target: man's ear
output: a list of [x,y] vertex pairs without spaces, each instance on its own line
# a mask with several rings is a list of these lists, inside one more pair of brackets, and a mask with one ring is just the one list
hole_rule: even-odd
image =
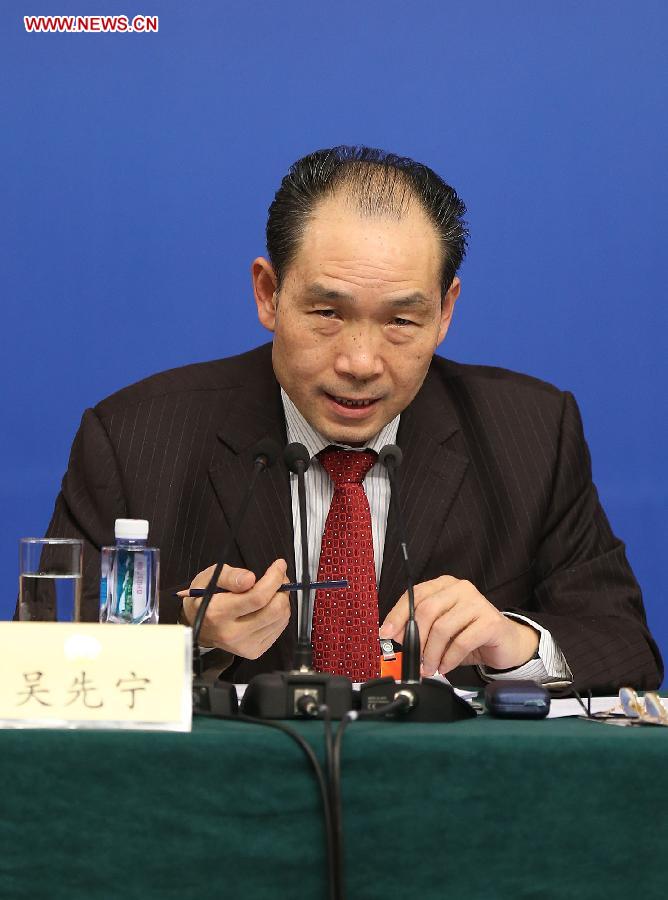
[[261,256],[253,261],[251,270],[254,294],[260,323],[271,332],[275,331],[277,300],[277,281],[274,270],[270,262]]
[[454,310],[455,304],[459,296],[461,288],[461,282],[459,278],[455,277],[444,297],[441,307],[441,312],[437,346],[441,344],[445,337],[450,326]]

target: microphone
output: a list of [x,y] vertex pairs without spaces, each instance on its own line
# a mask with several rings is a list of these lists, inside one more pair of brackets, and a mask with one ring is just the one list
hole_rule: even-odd
[[291,472],[298,474],[300,470],[304,472],[308,470],[311,460],[307,448],[302,444],[298,442],[294,442],[286,446],[283,452],[283,458],[286,465]]
[[218,579],[222,571],[225,561],[229,556],[248,508],[259,475],[268,468],[272,466],[280,454],[280,446],[271,438],[264,438],[257,443],[253,449],[253,470],[244,496],[231,525],[227,540],[220,558],[204,591],[193,625],[193,665],[194,669],[193,690],[193,710],[195,714],[214,715],[229,715],[237,710],[236,692],[234,686],[218,681],[211,682],[204,680],[199,642],[200,635],[206,612],[218,585]]
[[253,451],[253,460],[254,468],[244,497],[231,526],[227,542],[221,555],[222,561],[217,564],[206,588],[193,625],[193,640],[197,647],[204,618],[212,597],[216,590],[218,580],[224,565],[224,560],[228,557],[248,508],[258,475],[263,471],[273,465],[281,451],[276,442],[269,438],[265,438],[258,442]]
[[300,585],[301,600],[299,632],[292,671],[260,674],[251,679],[242,699],[241,712],[259,718],[273,719],[315,717],[320,714],[320,707],[327,705],[331,718],[340,719],[352,708],[352,683],[344,676],[314,671],[312,665],[312,646],[310,637],[311,605],[311,592],[312,586],[309,569],[308,537],[305,474],[310,465],[311,459],[306,446],[296,442],[286,446],[283,456],[287,468],[297,476],[298,500],[299,504],[302,566]]
[[384,705],[402,700],[403,704],[396,712],[397,716],[408,716],[414,721],[453,721],[476,716],[475,710],[457,695],[452,687],[437,679],[420,677],[420,662],[421,658],[419,630],[415,617],[414,581],[409,560],[405,524],[399,500],[396,471],[402,463],[402,451],[397,445],[385,445],[379,453],[379,462],[385,466],[390,483],[391,493],[391,506],[395,516],[409,604],[409,613],[403,637],[401,682],[397,683],[392,677],[375,679],[364,684],[360,689],[361,709],[381,714]]
[[305,480],[305,473],[310,465],[310,456],[306,448],[303,444],[296,442],[288,445],[285,449],[283,456],[286,465],[291,472],[297,475],[299,512],[300,516],[301,549],[302,561],[301,596],[301,610],[300,625],[295,660],[295,670],[312,670],[312,647],[309,635],[309,623],[311,615],[311,582],[309,566]]
[[401,449],[395,445],[385,445],[379,453],[379,462],[384,465],[387,471],[390,483],[392,497],[395,501],[396,511],[395,519],[397,524],[399,536],[402,563],[407,587],[409,610],[408,620],[405,629],[402,650],[402,682],[416,683],[420,682],[420,640],[418,627],[415,618],[414,583],[408,556],[407,543],[404,521],[399,504],[396,476],[396,469],[401,466],[403,455]]

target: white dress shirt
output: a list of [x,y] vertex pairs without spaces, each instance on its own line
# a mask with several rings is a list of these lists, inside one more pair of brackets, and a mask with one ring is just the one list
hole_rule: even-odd
[[[312,458],[310,466],[305,475],[306,483],[307,530],[310,576],[314,581],[318,571],[322,537],[334,490],[331,479],[316,457],[318,453],[331,443],[311,427],[282,388],[281,394],[286,421],[288,443],[298,442],[304,445]],[[547,680],[571,680],[572,676],[563,654],[548,631],[527,617],[512,613],[503,614],[526,623],[540,634],[538,657],[517,668],[498,674],[479,666],[481,673],[485,679],[508,678]],[[378,584],[382,567],[390,497],[390,483],[385,467],[376,461],[362,483],[370,506],[376,579]],[[346,449],[359,451],[369,449],[379,452],[385,444],[395,444],[400,419],[398,415],[362,448],[342,446]],[[297,482],[297,475],[290,474],[295,559],[299,565],[301,558],[301,534]]]

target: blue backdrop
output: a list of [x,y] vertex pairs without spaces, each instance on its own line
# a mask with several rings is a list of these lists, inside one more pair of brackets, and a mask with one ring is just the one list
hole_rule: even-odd
[[[297,0],[241,2],[148,2],[137,8],[104,0],[46,0],[38,5],[5,0],[0,8],[1,163],[2,430],[0,452],[0,615],[9,616],[16,594],[17,538],[45,529],[82,410],[112,391],[159,369],[242,351],[267,339],[255,318],[249,276],[249,261],[263,251],[267,205],[289,164],[307,151],[339,143],[367,143],[426,161],[456,187],[469,207],[472,248],[462,271],[463,293],[443,353],[461,361],[495,364],[528,372],[574,392],[581,406],[599,490],[614,527],[623,538],[644,591],[651,624],[665,653],[668,643],[663,574],[668,500],[666,484],[666,257],[667,213],[666,6],[665,2],[492,2],[339,0],[327,5]],[[26,34],[22,15],[33,13],[159,15],[158,34]]]

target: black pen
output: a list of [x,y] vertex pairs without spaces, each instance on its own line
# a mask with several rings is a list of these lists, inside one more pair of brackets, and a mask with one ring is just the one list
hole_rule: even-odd
[[[315,582],[311,582],[309,586],[310,590],[325,589],[344,589],[349,587],[349,583],[347,579],[330,580]],[[173,596],[182,598],[189,597],[195,598],[204,596],[205,589],[197,588],[193,588],[186,594],[178,593],[174,593]],[[297,583],[288,583],[281,585],[278,589],[279,591],[288,592],[301,590],[302,586],[298,581]],[[226,591],[217,591],[218,594]]]

